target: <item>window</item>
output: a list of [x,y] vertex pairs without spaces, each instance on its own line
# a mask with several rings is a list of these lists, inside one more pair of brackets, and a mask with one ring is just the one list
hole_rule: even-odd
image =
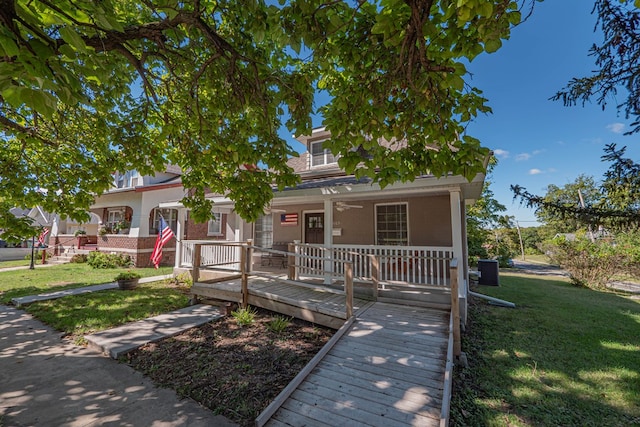
[[207,236],[218,236],[222,235],[222,213],[213,213],[213,218],[208,221],[208,225]]
[[158,233],[159,223],[160,217],[162,216],[173,232],[177,234],[177,217],[178,211],[175,209],[165,209],[155,208],[152,212],[150,218],[149,233],[150,235]]
[[137,170],[132,170],[126,172],[123,174],[118,173],[116,179],[116,188],[128,188],[137,186],[139,184],[138,180],[139,176]]
[[120,222],[125,220],[125,208],[112,208],[107,210],[107,221],[105,225],[106,229],[114,230],[116,225]]
[[333,164],[337,162],[335,158],[328,149],[324,149],[323,146],[324,141],[318,141],[310,144],[311,157],[311,167]]
[[273,243],[273,219],[271,214],[267,214],[269,215],[264,215],[258,218],[255,223],[255,240],[254,245],[260,247],[264,248],[268,248],[272,247]]
[[381,245],[408,245],[408,236],[407,203],[399,204],[384,204],[376,205],[376,244]]

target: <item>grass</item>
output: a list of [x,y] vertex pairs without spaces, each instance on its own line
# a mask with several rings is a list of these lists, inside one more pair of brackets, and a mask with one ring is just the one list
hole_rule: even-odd
[[[5,268],[17,267],[22,266],[29,266],[30,264],[30,260],[21,259],[19,260],[0,261],[0,269]],[[41,259],[36,259],[38,260],[34,260],[34,264],[38,265],[41,264]]]
[[[112,282],[114,277],[120,272],[127,269],[94,269],[88,265],[83,263],[78,264],[70,263],[37,268],[33,270],[26,269],[0,272],[0,303],[5,304],[9,303],[12,298],[43,293],[84,286]],[[156,270],[152,268],[132,268],[131,270],[140,273],[143,277],[170,274],[172,269],[168,267]]]
[[640,302],[623,295],[573,287],[567,281],[504,272],[500,277],[501,287],[481,287],[480,292],[516,303],[517,309],[507,309],[480,303],[471,306],[470,322],[462,343],[470,361],[470,368],[457,371],[451,416],[451,426],[617,426],[640,425]]
[[108,290],[44,301],[28,305],[26,310],[40,320],[56,329],[74,337],[77,344],[82,342],[81,336],[90,333],[111,328],[129,322],[146,318],[187,306],[188,300],[187,295],[179,289],[168,286],[168,280],[141,284],[134,290],[129,291],[115,290]]

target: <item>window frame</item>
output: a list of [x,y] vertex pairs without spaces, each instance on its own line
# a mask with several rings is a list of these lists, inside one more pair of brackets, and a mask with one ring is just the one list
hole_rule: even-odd
[[115,208],[107,208],[107,218],[106,222],[104,226],[109,229],[114,230],[116,224],[120,223],[120,222],[125,220],[126,208],[120,207]]
[[[207,223],[207,236],[221,236],[223,235],[222,230],[222,213],[218,213],[214,212],[211,214],[215,217],[210,219],[209,219]],[[213,224],[217,224],[217,231],[215,230],[211,231],[213,230],[211,228]]]
[[[153,218],[149,228],[149,235],[157,235],[159,231],[158,228],[159,215],[158,212],[162,210],[162,215],[172,231],[177,235],[178,210],[170,208],[161,208],[156,207],[152,211]],[[163,214],[167,211],[169,212],[169,218]]]
[[[338,158],[331,153],[329,149],[323,147],[323,143],[328,139],[322,139],[324,140],[314,141],[309,143],[309,148],[310,168],[314,168],[337,164]],[[314,153],[314,147],[319,146],[323,153]],[[314,159],[319,158],[322,156],[322,163],[314,164]]]
[[[254,223],[254,245],[258,247],[267,248],[271,248],[274,242],[273,239],[274,219],[273,214],[269,213],[270,214],[261,215]],[[267,235],[270,236],[266,239],[261,235]],[[264,227],[266,229],[258,229]],[[268,245],[265,245],[265,241],[266,241]]]
[[[409,246],[410,237],[409,205],[409,202],[389,202],[387,203],[381,203],[375,204],[374,216],[375,226],[375,244],[383,246]],[[381,230],[378,217],[379,207],[387,207],[389,206],[404,206],[404,230],[399,230],[400,233],[404,232],[406,235],[406,239],[400,239],[401,243],[380,243],[380,241],[386,239],[380,239],[380,232],[388,233],[395,231],[390,230]],[[398,229],[394,232],[398,234]]]

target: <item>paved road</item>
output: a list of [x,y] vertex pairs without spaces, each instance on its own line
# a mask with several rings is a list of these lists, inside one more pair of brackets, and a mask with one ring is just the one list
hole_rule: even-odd
[[528,274],[547,275],[564,276],[568,276],[567,272],[556,266],[540,263],[529,261],[524,261],[520,259],[514,259],[514,267],[519,269]]
[[[560,268],[552,265],[514,259],[514,267],[528,274],[532,274],[550,276],[561,276],[568,277],[568,273]],[[640,295],[640,283],[638,283],[627,281],[613,281],[608,284],[611,288]]]
[[161,427],[194,426],[212,426],[229,427],[235,425],[222,416],[218,416],[189,399],[180,400],[173,390],[157,388],[143,375],[129,367],[89,349],[76,346],[62,339],[62,335],[38,321],[23,311],[0,304],[0,425],[8,427],[19,426],[67,426],[71,427],[118,426],[148,426]]

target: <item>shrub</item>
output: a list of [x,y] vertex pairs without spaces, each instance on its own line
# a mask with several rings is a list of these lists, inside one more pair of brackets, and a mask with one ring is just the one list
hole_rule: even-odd
[[72,263],[86,263],[88,259],[88,256],[85,254],[77,254],[73,255],[70,261]]
[[604,288],[614,275],[619,272],[625,258],[610,242],[604,241],[592,242],[584,236],[580,237],[573,241],[568,240],[563,236],[553,239],[549,252],[550,259],[568,272],[572,283],[577,286],[599,289]]
[[625,272],[635,277],[640,278],[640,232],[635,232],[631,233],[622,233],[616,236],[615,243],[616,250],[625,258],[621,269]]
[[236,319],[238,325],[243,326],[249,325],[253,323],[256,315],[257,311],[251,307],[246,308],[239,308],[238,310],[232,311],[231,315]]
[[129,270],[122,272],[115,276],[114,281],[125,280],[135,279],[139,279],[142,277],[139,273]]
[[132,263],[131,257],[127,255],[119,254],[110,254],[97,251],[91,251],[88,256],[87,263],[93,267],[99,269],[103,268],[107,268],[130,267]]
[[[42,251],[40,250],[35,250],[33,256],[34,256],[34,260],[41,260],[42,258]],[[46,259],[47,259],[51,258],[52,254],[48,251],[45,251],[44,250]],[[30,253],[26,255],[25,255],[24,259],[26,260],[30,260],[31,259],[31,255]]]

